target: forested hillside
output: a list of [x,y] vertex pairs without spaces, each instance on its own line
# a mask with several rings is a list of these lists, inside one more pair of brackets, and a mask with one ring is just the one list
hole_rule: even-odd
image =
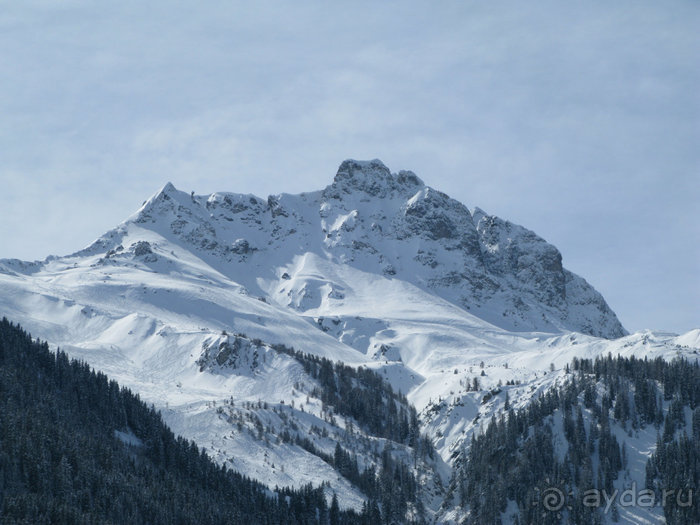
[[[484,525],[510,522],[524,524],[594,523],[617,522],[628,500],[621,499],[622,490],[633,490],[633,506],[649,509],[662,508],[668,525],[700,523],[700,368],[697,363],[679,359],[673,362],[608,356],[594,359],[574,359],[564,384],[550,390],[519,411],[509,408],[507,403],[499,418],[493,417],[482,433],[473,437],[463,456],[452,486],[452,496],[467,514],[466,523]],[[646,464],[646,476],[638,479],[628,465],[632,451],[628,443],[644,444],[645,436],[656,435],[655,451]]]
[[275,493],[246,477],[216,465],[194,443],[175,436],[163,423],[158,412],[142,403],[138,396],[82,363],[68,359],[64,352],[51,353],[47,344],[35,341],[19,327],[4,319],[0,323],[0,521],[4,524],[24,523],[181,524],[259,524],[364,523],[377,518],[368,510],[363,517],[339,510],[336,502],[328,506],[322,489],[309,486],[297,491],[286,490]]

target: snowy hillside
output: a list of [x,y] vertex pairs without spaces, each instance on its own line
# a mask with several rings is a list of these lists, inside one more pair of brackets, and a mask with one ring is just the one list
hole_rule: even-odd
[[[505,389],[513,406],[522,407],[563,379],[565,366],[573,359],[608,355],[697,359],[700,330],[681,335],[646,332],[628,335],[600,294],[581,278],[564,269],[560,252],[531,231],[462,204],[429,187],[410,171],[393,174],[379,161],[343,161],[332,183],[322,191],[266,198],[223,192],[205,196],[180,192],[169,183],[131,217],[80,252],[39,262],[0,260],[0,314],[20,323],[30,332],[110,375],[158,407],[173,430],[199,443],[217,460],[269,485],[290,486],[326,483],[329,496],[336,492],[341,506],[360,509],[369,496],[351,470],[338,464],[348,453],[360,470],[389,468],[395,462],[409,468],[419,487],[407,515],[452,519],[442,506],[460,450],[503,405]],[[341,407],[319,372],[323,358],[380,374],[394,390],[382,393],[381,404],[411,420],[409,403],[417,409],[418,423],[432,446],[411,435],[379,427]],[[333,381],[347,380],[360,390],[372,390],[372,374],[363,379],[337,368]]]

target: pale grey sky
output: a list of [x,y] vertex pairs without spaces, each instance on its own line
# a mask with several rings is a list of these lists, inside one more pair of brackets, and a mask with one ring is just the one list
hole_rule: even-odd
[[601,1],[318,2],[28,1],[5,3],[0,9],[0,255],[31,260],[76,251],[122,220],[168,180],[187,192],[229,191],[260,194],[310,191],[327,186],[343,158],[380,158],[393,170],[412,169],[430,185],[462,201],[532,229],[562,250],[565,265],[591,282],[606,298],[628,330],[651,328],[680,332],[700,326],[700,230],[697,215],[700,179],[700,1],[642,0]]

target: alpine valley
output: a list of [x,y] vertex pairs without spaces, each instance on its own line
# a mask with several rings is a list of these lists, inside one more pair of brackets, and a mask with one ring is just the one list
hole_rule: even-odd
[[[629,335],[602,296],[586,280],[563,267],[561,252],[533,232],[476,208],[471,209],[425,184],[411,171],[392,172],[379,161],[345,160],[326,189],[297,195],[258,196],[229,193],[198,195],[166,185],[129,218],[79,252],[35,262],[0,260],[0,314],[50,345],[104,373],[154,406],[174,433],[195,442],[215,462],[268,486],[271,494],[284,488],[320,487],[328,500],[375,523],[700,523],[699,487],[700,457],[700,328],[681,335],[645,331]],[[127,447],[138,448],[145,438],[128,425],[113,429]],[[350,516],[319,512],[314,522],[336,524]],[[621,494],[643,492],[654,499],[627,504]],[[607,495],[596,504],[583,495],[596,490]],[[677,491],[662,503],[664,490]]]

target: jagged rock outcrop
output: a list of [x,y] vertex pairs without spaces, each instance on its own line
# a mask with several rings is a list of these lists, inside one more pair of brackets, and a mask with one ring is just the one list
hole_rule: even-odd
[[270,351],[269,347],[265,345],[260,341],[253,341],[241,334],[231,335],[224,333],[219,337],[203,344],[202,352],[197,362],[201,371],[208,370],[213,373],[221,370],[228,371],[239,369],[245,369],[252,372],[258,368],[266,352]]

